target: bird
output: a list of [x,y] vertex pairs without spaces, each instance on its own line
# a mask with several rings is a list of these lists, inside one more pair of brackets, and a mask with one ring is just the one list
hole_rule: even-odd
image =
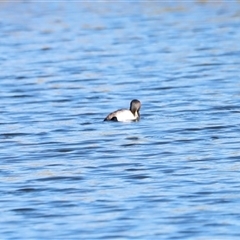
[[139,111],[141,107],[141,103],[139,100],[135,99],[133,99],[130,104],[130,106],[129,110],[127,109],[120,109],[113,112],[108,115],[104,120],[105,121],[117,121],[121,122],[128,121],[137,121],[140,119],[140,115]]

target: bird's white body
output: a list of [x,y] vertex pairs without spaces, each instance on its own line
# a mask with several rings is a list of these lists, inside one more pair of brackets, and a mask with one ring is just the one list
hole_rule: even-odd
[[118,110],[110,114],[113,117],[117,118],[117,121],[123,122],[128,121],[132,121],[137,120],[138,116],[136,113],[136,117],[130,110],[126,109],[121,109],[119,110]]

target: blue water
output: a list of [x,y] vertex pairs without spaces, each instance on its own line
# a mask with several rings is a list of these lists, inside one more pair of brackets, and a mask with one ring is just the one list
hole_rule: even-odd
[[[31,1],[5,1],[0,3],[0,50],[1,54],[0,89],[0,157],[1,161],[0,176],[0,239],[193,239],[197,240],[216,239],[240,239],[240,134],[240,67],[239,49],[240,5],[238,1],[180,1],[176,2],[150,1],[108,1],[104,2],[78,1],[41,2]],[[130,101],[136,97],[142,102],[141,121],[132,123],[102,122],[107,114],[119,108],[128,108]]]

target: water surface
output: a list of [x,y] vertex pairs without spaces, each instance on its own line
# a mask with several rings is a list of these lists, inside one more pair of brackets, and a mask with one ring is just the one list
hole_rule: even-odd
[[[1,208],[0,239],[219,239],[240,239],[240,178],[239,96],[240,92],[239,73],[240,5],[237,1],[227,2],[194,1],[190,2],[81,2],[63,2],[5,1],[0,4],[1,50],[0,92],[1,96],[0,140],[1,144],[0,153],[1,165],[0,176]],[[119,108],[128,108],[130,101],[136,97],[142,102],[141,121],[133,123],[102,122],[108,113]]]

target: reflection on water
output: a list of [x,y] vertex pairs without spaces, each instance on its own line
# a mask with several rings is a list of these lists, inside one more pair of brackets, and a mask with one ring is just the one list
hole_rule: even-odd
[[[214,2],[210,1],[172,2],[61,2],[41,3],[25,1],[14,2],[6,1],[0,4],[1,53],[0,92],[1,96],[0,153],[1,160],[0,181],[1,197],[0,206],[4,216],[1,221],[0,237],[6,239],[66,238],[71,239],[152,239],[156,238],[167,239],[185,238],[204,239],[235,239],[240,235],[239,192],[239,107],[239,43],[238,19],[240,8],[239,2]],[[110,112],[128,105],[135,97],[142,102],[141,121],[134,123],[103,122],[104,117]]]

